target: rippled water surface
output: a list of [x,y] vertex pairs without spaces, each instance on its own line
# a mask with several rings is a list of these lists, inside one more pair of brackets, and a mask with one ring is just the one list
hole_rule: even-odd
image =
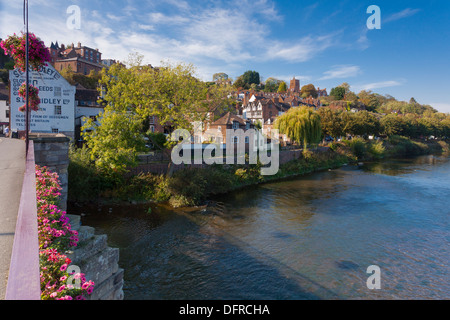
[[[71,213],[84,213],[83,224],[95,227],[97,232],[108,234],[109,245],[120,248],[120,266],[125,269],[125,299],[450,299],[450,227],[450,161],[446,158],[426,156],[413,159],[387,161],[356,166],[347,166],[337,170],[316,173],[292,180],[261,185],[216,198],[217,206],[205,209],[175,210],[162,206],[152,206],[152,214],[147,214],[148,206],[128,206],[71,208]],[[369,290],[366,285],[369,265],[378,265],[381,270],[381,290]]]

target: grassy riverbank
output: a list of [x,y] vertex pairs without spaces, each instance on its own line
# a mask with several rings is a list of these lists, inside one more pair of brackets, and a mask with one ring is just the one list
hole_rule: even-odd
[[431,154],[449,153],[449,144],[444,141],[414,141],[404,137],[394,136],[386,140],[370,141],[358,138],[348,141],[333,143],[326,148],[305,152],[300,159],[293,160],[280,166],[278,173],[272,176],[262,176],[260,173],[261,165],[213,165],[206,169],[194,169],[178,171],[172,177],[150,174],[142,174],[130,177],[101,175],[90,162],[87,154],[82,150],[72,150],[70,155],[71,161],[69,168],[69,201],[76,202],[100,202],[104,203],[117,202],[167,202],[174,207],[202,205],[210,196],[226,193],[237,189],[268,182],[306,174],[311,172],[336,168],[348,163]]

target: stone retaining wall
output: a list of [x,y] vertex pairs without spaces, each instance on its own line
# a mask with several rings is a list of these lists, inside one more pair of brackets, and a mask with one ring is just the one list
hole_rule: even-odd
[[119,248],[112,248],[107,246],[107,235],[96,235],[94,228],[87,226],[82,226],[80,220],[80,216],[72,215],[68,215],[73,230],[77,230],[79,234],[79,240],[77,248],[69,253],[68,256],[72,261],[72,265],[80,267],[81,273],[85,273],[86,279],[94,281],[95,285],[94,290],[88,300],[123,300],[124,296],[123,289],[123,282],[124,270],[120,268],[118,264],[119,260]]

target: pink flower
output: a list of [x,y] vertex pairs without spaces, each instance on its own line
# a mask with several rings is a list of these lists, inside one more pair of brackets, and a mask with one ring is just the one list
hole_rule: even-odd
[[67,264],[63,264],[60,269],[62,271],[66,271],[68,266]]

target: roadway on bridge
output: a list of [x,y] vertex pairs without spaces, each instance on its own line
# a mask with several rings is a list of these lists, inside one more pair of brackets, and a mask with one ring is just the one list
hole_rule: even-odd
[[15,230],[21,193],[26,161],[25,154],[25,141],[0,137],[0,301],[5,299],[7,279],[9,270]]

